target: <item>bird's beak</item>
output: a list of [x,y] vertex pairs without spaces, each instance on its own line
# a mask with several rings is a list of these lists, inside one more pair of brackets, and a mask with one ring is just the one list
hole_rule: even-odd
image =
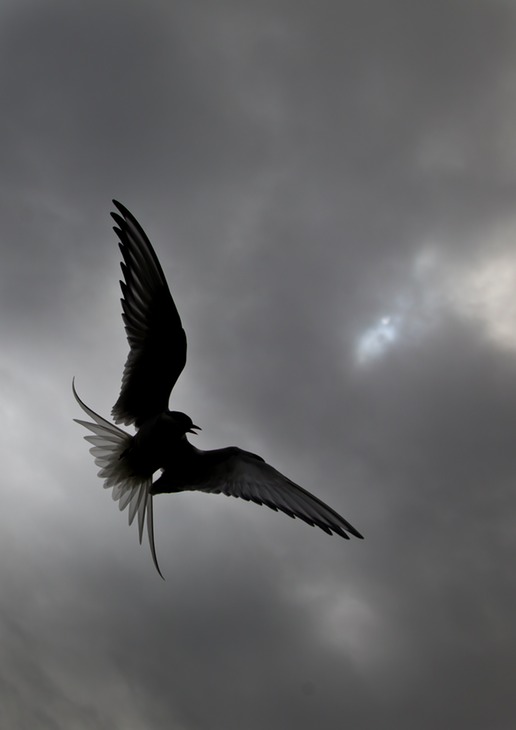
[[188,433],[193,433],[191,434],[197,435],[195,431],[196,430],[202,430],[202,428],[196,425],[192,425],[188,431]]

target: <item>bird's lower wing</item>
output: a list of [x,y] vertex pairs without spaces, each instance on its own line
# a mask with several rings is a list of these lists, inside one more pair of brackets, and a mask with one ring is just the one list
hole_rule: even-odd
[[299,518],[310,525],[318,527],[328,534],[337,534],[346,539],[351,535],[358,538],[363,537],[353,526],[330,507],[309,492],[288,479],[258,456],[234,447],[204,452],[197,450],[199,457],[199,467],[193,470],[191,479],[186,478],[183,484],[177,484],[172,473],[166,472],[153,484],[152,493],[185,490],[193,490],[212,493],[220,493],[254,502],[283,512],[293,518]]
[[153,479],[135,476],[130,470],[126,461],[121,457],[131,442],[131,435],[105,420],[91,409],[81,400],[72,384],[74,396],[82,409],[93,421],[73,419],[94,434],[85,436],[85,440],[92,444],[90,451],[94,458],[96,465],[100,467],[98,476],[104,479],[104,489],[113,488],[112,494],[113,500],[118,501],[120,511],[128,509],[129,526],[138,516],[139,539],[141,544],[146,521],[149,542],[154,564],[159,574],[163,578],[157,559],[154,537],[152,496],[150,490]]

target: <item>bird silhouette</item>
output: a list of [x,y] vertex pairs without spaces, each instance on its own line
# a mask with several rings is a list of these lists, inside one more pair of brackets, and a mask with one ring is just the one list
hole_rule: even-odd
[[[170,394],[186,363],[187,342],[181,320],[154,249],[136,218],[122,204],[113,200],[118,212],[112,212],[122,258],[122,316],[130,349],[124,369],[120,394],[112,410],[114,422],[134,426],[137,432],[132,435],[101,417],[81,400],[72,381],[73,395],[91,421],[74,419],[92,433],[84,438],[93,445],[90,451],[100,469],[98,475],[104,479],[104,487],[113,489],[112,496],[122,510],[128,508],[129,525],[137,515],[140,544],[146,523],[151,552],[155,567],[162,578],[155,547],[153,520],[153,495],[191,490],[237,497],[284,512],[324,531],[345,538],[362,536],[352,525],[322,501],[284,476],[257,455],[235,447],[200,451],[185,436],[200,430],[186,414],[168,409]],[[161,475],[153,482],[154,474],[159,471]]]

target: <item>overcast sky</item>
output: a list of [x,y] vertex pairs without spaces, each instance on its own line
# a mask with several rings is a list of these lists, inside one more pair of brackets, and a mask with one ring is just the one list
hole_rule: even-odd
[[[311,730],[428,729],[509,730],[516,723],[516,583],[516,3],[512,0],[255,0],[139,1],[3,0],[0,9],[0,312],[0,387],[2,490],[0,533],[0,727],[26,730]],[[73,374],[83,400],[106,417],[118,395],[127,348],[120,315],[119,255],[109,216],[113,196],[137,215],[156,248],[187,331],[190,357],[170,403],[204,428],[194,443],[205,449],[235,444],[252,451],[327,502],[365,535],[365,541],[339,539],[265,508],[219,496],[195,494],[163,495],[155,499],[157,549],[166,583],[155,572],[148,549],[103,488],[75,417],[82,416],[70,393]]]

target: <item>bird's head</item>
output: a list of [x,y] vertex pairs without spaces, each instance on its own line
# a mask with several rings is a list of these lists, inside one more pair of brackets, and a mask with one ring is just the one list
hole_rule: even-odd
[[181,412],[175,411],[168,411],[167,417],[173,420],[174,424],[181,432],[185,433],[190,433],[196,435],[196,430],[202,430],[200,426],[195,425],[192,420],[189,416]]

